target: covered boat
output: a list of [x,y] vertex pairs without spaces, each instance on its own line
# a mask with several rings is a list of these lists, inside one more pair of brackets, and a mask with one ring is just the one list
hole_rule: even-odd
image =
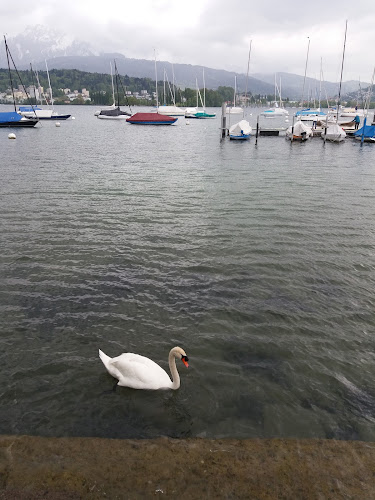
[[231,140],[245,140],[249,139],[252,131],[252,129],[248,121],[246,120],[242,120],[237,123],[233,125],[229,128],[229,136]]
[[292,141],[296,140],[303,141],[307,140],[307,139],[313,135],[312,129],[301,121],[298,121],[291,126],[286,130],[286,138]]
[[34,127],[38,123],[39,119],[36,117],[32,118],[28,118],[21,115],[15,111],[9,112],[0,112],[0,127]]
[[328,122],[327,126],[325,128],[321,133],[321,137],[325,140],[333,142],[341,142],[345,140],[346,134],[342,127],[337,123],[335,122]]
[[362,135],[365,142],[375,142],[375,125],[364,125],[363,127],[359,129],[353,134],[356,140],[362,140]]
[[176,122],[177,118],[165,115],[162,115],[158,113],[148,113],[138,112],[126,120],[128,122],[132,124],[151,125],[170,125]]
[[119,106],[115,107],[117,108],[107,109],[102,109],[97,116],[97,118],[102,119],[125,119],[131,116],[131,113],[121,110]]

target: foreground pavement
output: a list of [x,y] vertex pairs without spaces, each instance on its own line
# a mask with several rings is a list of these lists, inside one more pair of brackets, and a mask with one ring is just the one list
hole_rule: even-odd
[[186,439],[180,440],[165,438],[149,440],[119,440],[92,438],[49,438],[26,436],[0,436],[0,499],[13,500],[30,500],[49,499],[53,500],[90,499],[145,499],[149,498],[224,499],[368,499],[375,498],[375,443],[353,441],[272,439],[232,440]]

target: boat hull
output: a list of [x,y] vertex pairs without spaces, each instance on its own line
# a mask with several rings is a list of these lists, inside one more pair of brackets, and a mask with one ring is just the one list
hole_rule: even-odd
[[245,140],[249,140],[250,138],[250,134],[244,134],[246,135],[234,136],[236,135],[231,135],[229,136],[230,140],[240,140],[244,141]]
[[39,118],[30,118],[22,117],[19,113],[15,112],[2,112],[0,115],[0,128],[7,128],[33,127],[39,122]]
[[37,124],[39,120],[26,120],[28,121],[24,121],[12,122],[14,121],[6,122],[0,122],[0,128],[12,128],[29,127],[33,127]]

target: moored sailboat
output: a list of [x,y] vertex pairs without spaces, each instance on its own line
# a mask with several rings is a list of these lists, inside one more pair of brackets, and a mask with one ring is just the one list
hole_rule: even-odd
[[[121,81],[120,76],[117,69],[116,61],[114,61],[115,67],[116,90],[117,102],[115,102],[114,95],[114,88],[112,71],[112,67],[111,65],[112,88],[112,93],[114,101],[114,106],[106,109],[102,109],[96,116],[100,119],[120,120],[125,119],[131,116],[131,113],[124,111],[120,109],[119,98],[119,90],[118,85],[120,80],[121,85],[122,85]],[[129,108],[130,110],[130,105]]]
[[[11,58],[13,65],[16,70],[18,75],[18,72],[6,41],[6,37],[4,35],[4,39],[6,52],[8,68],[10,87],[12,91],[13,99],[14,111],[0,112],[0,127],[4,128],[5,127],[34,127],[39,121],[38,116],[30,117],[26,117],[19,114],[16,109],[15,99],[14,92],[13,84],[10,67],[9,57]],[[22,86],[25,88],[20,77]]]

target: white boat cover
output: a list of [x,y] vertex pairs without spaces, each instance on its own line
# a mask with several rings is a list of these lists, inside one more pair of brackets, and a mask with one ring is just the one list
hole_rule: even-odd
[[306,139],[311,136],[313,135],[312,128],[308,126],[301,121],[297,121],[291,126],[287,129],[286,133],[286,137],[290,139],[292,139],[292,135],[294,139]]
[[252,130],[251,126],[247,120],[242,120],[237,123],[233,125],[229,128],[229,136],[232,137],[237,137],[248,136],[251,134]]
[[322,131],[321,136],[324,140],[324,138],[329,141],[336,142],[340,142],[344,140],[346,136],[346,134],[344,130],[343,130],[341,126],[334,122],[332,123],[328,123],[327,129]]

